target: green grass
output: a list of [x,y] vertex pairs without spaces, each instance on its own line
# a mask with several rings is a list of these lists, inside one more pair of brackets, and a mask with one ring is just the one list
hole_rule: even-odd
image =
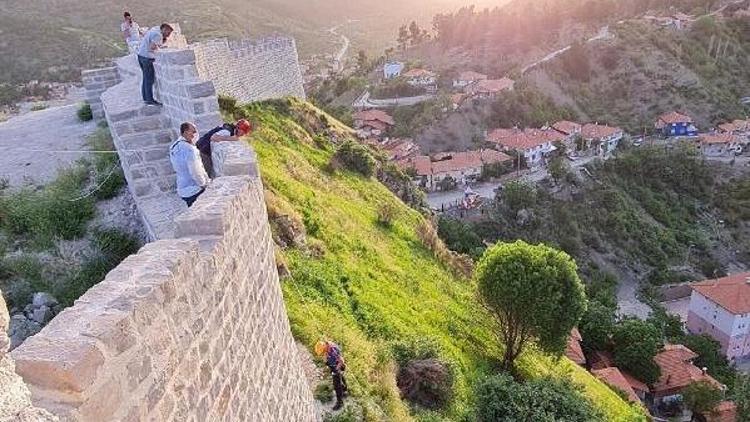
[[[322,253],[312,253],[304,248],[284,250],[283,254],[292,275],[283,281],[282,287],[294,336],[309,348],[320,338],[329,338],[341,344],[348,363],[348,382],[353,395],[362,406],[366,420],[415,420],[409,408],[400,398],[395,382],[395,366],[390,345],[408,339],[428,339],[439,345],[440,357],[456,367],[455,398],[451,406],[439,415],[448,420],[464,420],[470,417],[472,385],[481,377],[494,372],[501,354],[501,347],[491,331],[490,316],[475,302],[475,285],[471,281],[454,277],[419,240],[417,229],[424,217],[406,206],[381,184],[353,173],[340,171],[331,174],[328,164],[334,151],[330,142],[321,142],[319,134],[326,128],[310,125],[310,107],[304,104],[295,103],[280,114],[278,105],[254,105],[247,109],[258,128],[251,140],[259,159],[271,211],[295,216],[305,223],[309,243]],[[588,397],[614,421],[645,420],[640,412],[623,401],[617,394],[566,359],[555,360],[532,350],[521,357],[519,369],[523,376],[533,378],[548,375],[569,376],[584,387]],[[389,227],[378,223],[378,211],[384,206],[393,207],[394,213]]]
[[[114,153],[95,153],[93,159],[93,165],[95,174],[94,179],[95,197],[100,200],[109,199],[117,196],[126,183],[123,171],[120,166],[118,155]],[[97,151],[115,151],[114,145],[109,130],[105,127],[100,127],[86,139],[92,150]]]

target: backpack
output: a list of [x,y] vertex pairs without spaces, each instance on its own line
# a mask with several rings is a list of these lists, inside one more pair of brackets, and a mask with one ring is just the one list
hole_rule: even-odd
[[222,130],[228,130],[230,133],[230,135],[234,135],[236,129],[234,125],[227,123],[223,124],[225,125],[215,127],[200,137],[196,145],[198,149],[202,154],[211,155],[211,137],[215,134]]

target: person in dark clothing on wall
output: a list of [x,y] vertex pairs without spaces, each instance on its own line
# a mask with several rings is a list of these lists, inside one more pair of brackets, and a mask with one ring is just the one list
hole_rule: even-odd
[[248,120],[240,119],[234,124],[228,123],[215,127],[204,134],[198,141],[196,145],[201,154],[201,158],[204,166],[210,177],[214,177],[213,167],[211,157],[211,144],[218,142],[237,141],[242,137],[251,133],[252,129],[252,125]]
[[348,392],[348,388],[344,374],[346,367],[341,351],[340,347],[331,341],[321,341],[316,344],[315,349],[316,353],[320,356],[324,356],[326,365],[331,371],[333,387],[336,395],[336,402],[332,410],[337,410],[343,408],[343,398]]

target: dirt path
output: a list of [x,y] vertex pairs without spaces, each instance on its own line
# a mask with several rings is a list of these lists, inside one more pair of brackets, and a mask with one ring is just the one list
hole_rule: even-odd
[[66,168],[87,153],[79,151],[87,149],[85,138],[95,130],[96,125],[93,121],[82,123],[77,119],[76,112],[78,105],[71,104],[20,115],[0,124],[0,144],[3,150],[0,156],[0,178],[6,178],[11,186],[15,187],[30,183],[35,184],[44,184],[54,179],[60,169]]

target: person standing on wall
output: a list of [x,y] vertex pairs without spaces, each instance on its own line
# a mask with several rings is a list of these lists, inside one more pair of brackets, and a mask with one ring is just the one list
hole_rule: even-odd
[[348,392],[348,386],[345,379],[344,374],[346,367],[341,351],[340,347],[336,344],[330,341],[319,341],[315,346],[315,351],[318,356],[324,356],[326,365],[331,371],[333,387],[336,395],[336,402],[332,410],[338,410],[342,408],[344,395]]
[[173,29],[169,24],[164,23],[158,28],[153,28],[147,31],[140,43],[137,54],[139,64],[143,74],[142,87],[141,91],[143,100],[146,104],[159,106],[162,104],[154,100],[153,93],[153,87],[155,80],[155,73],[154,64],[156,51],[164,44],[172,33]]
[[211,177],[214,177],[211,155],[211,143],[216,142],[237,141],[242,137],[251,133],[252,129],[252,125],[248,120],[240,119],[235,124],[227,123],[216,127],[210,130],[199,139],[196,145],[200,152],[203,163],[206,170]]
[[170,160],[177,176],[177,193],[186,203],[189,208],[205,190],[210,180],[202,164],[200,154],[195,145],[199,137],[198,131],[193,123],[185,122],[180,125],[180,131],[181,135],[176,141],[171,144],[169,151]]
[[124,40],[127,45],[130,52],[135,52],[139,46],[140,42],[141,33],[139,25],[134,21],[130,13],[126,11],[123,15],[123,21],[121,24],[121,30]]

